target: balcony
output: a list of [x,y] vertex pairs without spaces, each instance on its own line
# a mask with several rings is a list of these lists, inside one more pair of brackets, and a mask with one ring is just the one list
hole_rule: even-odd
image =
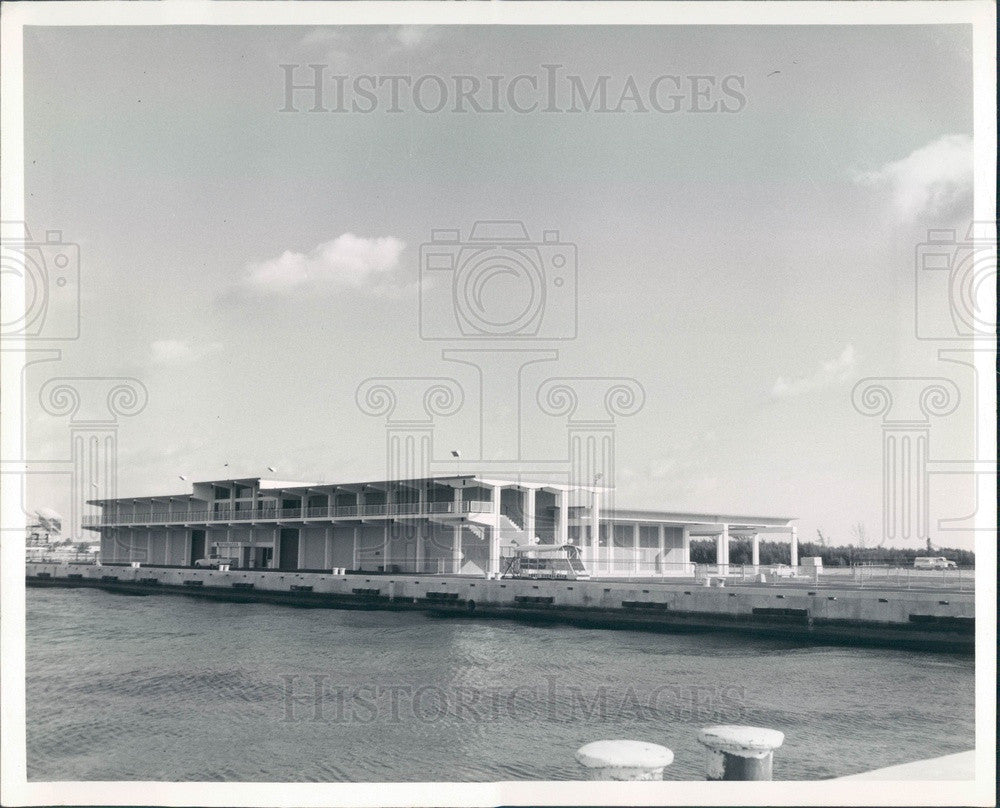
[[487,501],[472,500],[460,502],[405,503],[283,509],[271,508],[238,510],[227,508],[211,510],[107,514],[83,516],[83,527],[94,527],[134,525],[179,525],[225,523],[223,524],[323,520],[353,520],[369,518],[387,518],[399,516],[417,517],[491,512],[492,504]]

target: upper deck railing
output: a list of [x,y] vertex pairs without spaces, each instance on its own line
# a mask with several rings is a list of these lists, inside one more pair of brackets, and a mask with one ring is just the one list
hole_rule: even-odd
[[253,522],[268,521],[299,521],[313,519],[354,519],[372,517],[454,515],[469,513],[488,513],[493,506],[489,501],[472,500],[460,502],[400,503],[355,505],[330,507],[237,509],[225,507],[208,510],[187,511],[183,510],[91,515],[83,517],[83,525],[90,527],[135,524],[145,525],[164,524],[183,524]]

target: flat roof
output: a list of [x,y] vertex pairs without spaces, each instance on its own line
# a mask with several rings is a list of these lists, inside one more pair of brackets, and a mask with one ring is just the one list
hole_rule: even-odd
[[[430,482],[448,484],[475,482],[487,485],[501,485],[511,487],[562,490],[609,491],[614,489],[608,486],[576,485],[551,481],[488,477],[472,473],[463,475],[451,474],[414,478],[398,479],[350,480],[338,482],[290,480],[274,480],[257,477],[247,477],[192,481],[192,490],[195,485],[216,485],[257,483],[261,491],[269,491],[326,488],[337,488],[382,487],[394,484],[415,487],[420,483]],[[190,498],[192,493],[166,495],[162,494],[151,494],[103,499],[86,500],[88,504],[101,505],[105,503],[146,499]]]
[[[413,487],[430,482],[454,486],[470,484],[499,485],[511,487],[545,489],[560,491],[588,491],[607,492],[615,489],[607,486],[588,486],[548,481],[485,477],[471,473],[459,475],[432,475],[427,477],[387,480],[371,480],[336,482],[316,482],[275,480],[257,477],[246,477],[192,482],[192,491],[196,485],[257,484],[261,492],[298,491],[339,488],[344,489],[383,488],[393,484]],[[736,529],[740,527],[786,527],[799,517],[753,515],[697,511],[631,508],[601,508],[601,518],[628,521],[672,522],[708,525],[727,524]],[[143,500],[192,499],[193,493],[167,495],[155,494],[140,496],[87,500],[88,504],[101,505],[114,502]],[[571,514],[589,511],[586,505],[572,505],[569,509]]]
[[[602,518],[606,516],[611,519],[617,519],[639,521],[674,521],[688,523],[721,524],[725,523],[735,527],[740,525],[784,527],[799,518],[792,516],[771,516],[727,513],[712,513],[689,511],[674,511],[655,509],[614,508],[608,509],[601,508],[600,514]],[[584,507],[576,506],[582,510],[588,510]]]

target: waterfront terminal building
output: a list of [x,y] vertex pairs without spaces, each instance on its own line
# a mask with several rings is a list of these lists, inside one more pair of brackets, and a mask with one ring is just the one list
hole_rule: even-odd
[[690,558],[690,538],[715,537],[717,566],[722,574],[728,570],[731,537],[752,539],[754,565],[759,564],[759,534],[783,534],[790,540],[790,566],[799,564],[794,518],[609,508],[610,488],[490,478],[472,474],[389,481],[314,483],[247,478],[193,483],[191,493],[89,501],[102,512],[84,518],[84,526],[100,534],[101,558],[104,563],[140,562],[144,566],[192,566],[202,559],[222,556],[241,568],[322,571],[341,568],[349,571],[488,576],[504,575],[515,557],[536,555],[528,548],[557,548],[571,545],[590,576],[691,576],[695,570]]

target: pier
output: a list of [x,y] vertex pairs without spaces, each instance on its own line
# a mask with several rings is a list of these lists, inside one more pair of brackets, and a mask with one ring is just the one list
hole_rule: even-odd
[[655,580],[578,580],[425,575],[340,571],[224,570],[166,566],[29,563],[25,565],[28,586],[92,587],[126,595],[175,594],[238,602],[260,601],[299,607],[383,610],[418,610],[453,618],[499,618],[603,628],[622,628],[671,632],[723,631],[749,637],[774,637],[807,643],[860,645],[967,653],[973,653],[975,638],[974,593],[939,585],[920,588],[839,586],[795,580],[775,585],[748,580],[733,580],[720,587],[690,578]]

